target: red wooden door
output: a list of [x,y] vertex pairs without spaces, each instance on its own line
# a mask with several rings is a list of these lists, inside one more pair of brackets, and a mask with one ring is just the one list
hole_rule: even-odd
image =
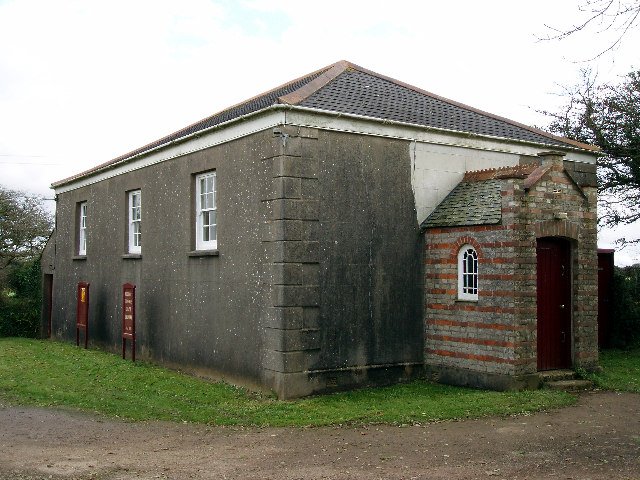
[[571,280],[570,245],[568,241],[557,238],[542,238],[537,240],[537,362],[538,370],[545,370],[567,368],[571,367]]

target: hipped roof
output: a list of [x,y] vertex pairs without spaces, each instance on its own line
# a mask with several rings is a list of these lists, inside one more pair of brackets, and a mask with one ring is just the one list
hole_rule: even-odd
[[535,143],[552,146],[597,151],[596,147],[584,144],[506,119],[445,98],[366,69],[347,61],[339,61],[224,110],[146,145],[72,177],[53,183],[55,187],[111,167],[150,151],[177,141],[194,134],[276,105],[292,105],[315,110],[362,116],[380,120],[398,122],[433,128]]

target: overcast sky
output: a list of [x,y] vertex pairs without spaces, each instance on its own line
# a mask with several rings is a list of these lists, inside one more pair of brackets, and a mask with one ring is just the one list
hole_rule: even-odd
[[[535,110],[555,110],[562,102],[561,85],[575,85],[581,68],[592,67],[602,80],[614,80],[639,67],[640,28],[630,34],[621,47],[593,62],[584,62],[605,48],[615,32],[596,33],[602,26],[561,42],[541,42],[537,40],[550,32],[544,24],[564,28],[580,22],[578,0],[490,1],[325,0],[319,3],[293,0],[0,0],[0,183],[9,187],[52,196],[51,183],[120,155],[243,100],[319,68],[343,59],[449,98],[524,123],[541,126],[549,122]],[[617,252],[617,264],[640,262],[640,250]],[[615,237],[629,232],[601,232],[600,246],[610,246]]]

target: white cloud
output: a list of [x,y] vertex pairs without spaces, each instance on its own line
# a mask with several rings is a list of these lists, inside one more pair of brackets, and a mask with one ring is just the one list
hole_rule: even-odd
[[[526,123],[546,123],[533,108],[554,109],[560,100],[550,93],[559,91],[558,84],[574,84],[583,64],[571,62],[598,54],[602,36],[584,35],[562,42],[537,42],[536,37],[545,34],[544,22],[561,27],[577,22],[575,3],[541,0],[537,2],[489,1],[434,2],[398,0],[300,2],[296,0],[187,0],[181,3],[170,0],[0,0],[0,182],[19,188],[45,193],[50,183],[124,153],[226,107],[340,59],[348,59],[370,69],[467,104]],[[634,49],[640,37],[637,31],[613,54],[604,57],[596,64],[602,79],[627,73],[638,59]]]

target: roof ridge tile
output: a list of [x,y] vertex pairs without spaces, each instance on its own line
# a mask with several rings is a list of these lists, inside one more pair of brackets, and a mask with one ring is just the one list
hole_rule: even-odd
[[292,105],[296,105],[326,85],[350,67],[349,63],[343,60],[335,63],[326,68],[322,73],[312,80],[294,91],[278,97],[279,103]]
[[536,163],[532,162],[511,166],[498,167],[465,172],[463,182],[476,182],[497,179],[520,178],[526,178],[540,166]]

